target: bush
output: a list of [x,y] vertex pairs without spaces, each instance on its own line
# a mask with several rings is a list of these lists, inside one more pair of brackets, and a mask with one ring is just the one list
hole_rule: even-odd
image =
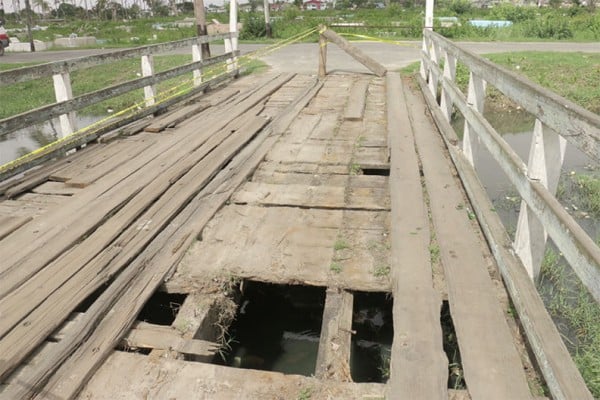
[[536,17],[536,9],[531,7],[520,6],[516,6],[511,4],[506,3],[502,3],[491,10],[490,16],[492,19],[503,20],[508,20],[514,23],[521,22],[529,20],[534,20]]
[[567,20],[558,16],[551,15],[547,15],[532,21],[526,21],[523,26],[523,32],[526,37],[531,37],[545,39],[567,39],[573,37],[573,33]]
[[257,15],[249,14],[245,21],[243,23],[243,27],[240,33],[239,38],[243,40],[261,38],[265,37],[266,33],[266,28],[264,19]]
[[471,1],[467,0],[454,0],[450,3],[449,7],[450,11],[458,15],[461,15],[471,11],[472,7]]

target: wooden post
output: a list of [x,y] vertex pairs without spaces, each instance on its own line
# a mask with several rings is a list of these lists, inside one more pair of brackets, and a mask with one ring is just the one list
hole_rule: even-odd
[[270,21],[270,9],[269,0],[264,0],[264,14],[266,33],[266,37],[268,38],[272,38],[272,29]]
[[[467,103],[477,111],[483,113],[484,106],[486,82],[478,76],[470,72],[470,77],[468,89]],[[465,121],[463,140],[463,151],[466,157],[473,167],[475,166],[480,140],[479,136],[473,131],[469,123]]]
[[[55,92],[56,101],[59,102],[70,100],[73,98],[69,72],[65,72],[53,75],[53,79]],[[75,120],[75,112],[69,112],[71,113],[61,115],[59,118],[61,127],[61,137],[65,137],[73,133],[76,129]]]
[[[150,55],[143,55],[141,61],[142,75],[145,77],[154,75],[153,57],[149,54]],[[147,107],[152,106],[155,102],[156,89],[154,85],[144,86],[144,93],[146,105]]]
[[318,75],[320,79],[324,79],[327,73],[326,67],[327,53],[327,39],[322,35],[323,31],[328,28],[321,25],[319,35],[319,60]]
[[[206,18],[206,14],[203,0],[194,0],[194,10],[196,19],[197,31],[197,36],[207,36]],[[202,43],[201,46],[203,59],[207,59],[210,58],[210,49],[208,43]]]
[[[203,60],[201,49],[201,46],[196,43],[192,45],[192,57],[194,62],[201,61]],[[194,86],[199,86],[202,82],[203,81],[202,76],[202,69],[197,69],[193,71],[193,82]]]
[[[455,81],[456,71],[456,58],[452,55],[445,51],[445,60],[444,64],[443,77],[453,82]],[[442,92],[441,96],[440,105],[441,110],[447,121],[451,120],[453,104],[450,94],[442,87]]]
[[[551,129],[544,125],[540,120],[536,118],[531,144],[528,165],[528,177],[533,180],[539,180],[552,194],[556,193],[564,159],[566,140]],[[539,274],[546,246],[547,234],[541,222],[527,205],[525,201],[522,200],[515,238],[514,247],[531,278],[535,279]]]

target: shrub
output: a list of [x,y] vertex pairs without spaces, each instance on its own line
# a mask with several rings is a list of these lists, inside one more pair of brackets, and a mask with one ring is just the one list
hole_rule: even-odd
[[536,19],[536,9],[531,7],[520,6],[516,6],[508,3],[503,3],[491,9],[490,17],[493,19],[503,20],[507,20],[511,21],[515,23],[530,20]]
[[249,14],[243,24],[243,27],[240,33],[240,39],[245,40],[250,39],[263,38],[266,34],[266,28],[264,19],[256,15]]
[[552,15],[546,15],[544,17],[525,22],[523,28],[523,32],[526,37],[532,37],[546,39],[567,39],[573,37],[573,33],[569,25],[568,20]]

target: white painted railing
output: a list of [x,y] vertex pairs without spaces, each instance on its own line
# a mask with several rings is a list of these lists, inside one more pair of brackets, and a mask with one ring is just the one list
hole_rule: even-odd
[[[437,97],[440,89],[439,106],[445,118],[449,121],[454,107],[465,117],[462,151],[473,166],[480,146],[485,145],[522,197],[522,201],[514,247],[531,277],[537,276],[544,254],[548,233],[552,239],[596,301],[600,301],[600,249],[572,217],[562,207],[555,196],[567,142],[577,147],[595,161],[600,161],[600,117],[565,99],[545,89],[458,46],[436,33],[425,30],[421,74],[432,94]],[[536,120],[528,163],[521,160],[484,117],[483,112],[487,84],[493,86],[534,116]],[[470,72],[467,98],[457,87],[455,80],[457,62],[461,62]],[[443,60],[443,71],[440,65]]]
[[[549,235],[596,301],[600,301],[600,248],[567,212],[555,197],[567,142],[575,146],[597,163],[600,159],[600,117],[541,87],[458,46],[430,30],[425,29],[419,81],[427,103],[447,145],[495,258],[527,339],[553,399],[592,398],[545,307],[532,279],[538,274]],[[485,118],[483,114],[487,85],[493,86],[536,118],[530,152],[527,163],[519,157]],[[517,230],[514,243],[509,237],[477,176],[475,162],[481,145],[486,147],[522,198]],[[457,62],[466,67],[469,72],[469,83],[466,96],[455,83]],[[465,120],[462,145],[450,122],[454,109],[463,115]]]

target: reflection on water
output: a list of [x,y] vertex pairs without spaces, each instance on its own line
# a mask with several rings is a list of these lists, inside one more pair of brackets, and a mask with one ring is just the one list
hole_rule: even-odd
[[[53,142],[59,137],[60,125],[58,119],[54,119],[42,124],[39,124],[13,132],[5,136],[0,136],[0,165],[5,164],[41,147]],[[78,115],[76,125],[79,127],[85,127],[101,119],[101,116],[84,116]]]

